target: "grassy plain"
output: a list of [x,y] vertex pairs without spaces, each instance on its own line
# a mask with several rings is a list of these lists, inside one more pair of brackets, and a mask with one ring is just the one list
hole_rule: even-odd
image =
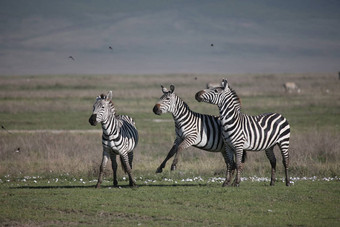
[[[174,140],[174,124],[170,114],[159,116],[153,115],[152,108],[161,95],[160,83],[167,87],[172,83],[176,86],[175,91],[195,112],[218,115],[217,107],[197,102],[194,98],[194,94],[205,87],[207,83],[220,81],[223,75],[186,74],[182,75],[99,75],[0,76],[0,124],[5,127],[0,132],[0,188],[1,192],[0,223],[12,225],[66,225],[79,223],[85,225],[106,225],[118,223],[156,225],[295,225],[329,225],[339,224],[338,206],[339,202],[339,182],[314,182],[302,181],[287,189],[281,182],[274,187],[267,187],[268,182],[242,182],[240,188],[222,188],[216,183],[185,183],[174,186],[161,180],[167,178],[179,181],[184,178],[199,176],[206,177],[224,177],[225,165],[221,155],[190,148],[181,155],[176,172],[169,172],[171,159],[162,174],[154,174],[156,169],[168,152]],[[243,112],[252,115],[268,112],[279,112],[287,118],[291,126],[290,175],[298,177],[339,177],[340,137],[340,83],[336,73],[320,74],[231,75],[227,79],[241,98]],[[97,177],[101,156],[101,137],[100,126],[92,127],[88,122],[95,96],[113,90],[113,98],[118,114],[128,114],[134,118],[140,135],[140,142],[135,152],[134,173],[137,179],[146,178],[162,182],[151,187],[140,181],[141,187],[136,190],[124,188],[110,190],[112,169],[107,168],[104,190],[93,190],[90,185],[62,183],[48,184],[48,180],[63,177],[92,180]],[[270,165],[263,152],[249,152],[243,176],[270,177]],[[282,86],[287,81],[294,81],[301,89],[300,93],[286,94]],[[280,153],[276,148],[277,164],[277,177],[282,179],[283,175]],[[45,181],[29,182],[20,181],[27,176],[36,176]],[[119,183],[124,186],[124,173],[119,169]],[[19,146],[21,151],[15,152]]]
[[[110,75],[16,76],[0,76],[0,123],[9,131],[1,130],[0,144],[1,148],[0,175],[10,174],[15,177],[20,175],[76,174],[92,177],[96,176],[101,157],[100,126],[93,127],[88,123],[95,97],[112,89],[117,112],[121,114],[128,114],[135,119],[140,135],[140,142],[135,153],[135,171],[145,174],[152,174],[170,149],[174,140],[174,124],[170,114],[159,116],[153,115],[152,108],[161,95],[160,83],[168,87],[171,83],[176,86],[175,93],[188,103],[192,110],[203,113],[219,115],[216,106],[197,102],[194,98],[194,94],[205,87],[208,82],[219,82],[223,75],[206,75],[189,74],[185,75]],[[231,85],[239,94],[244,112],[253,115],[268,112],[278,112],[284,115],[290,123],[292,131],[290,152],[291,156],[291,176],[339,176],[340,117],[340,82],[335,74],[278,74],[276,75],[229,75],[228,79]],[[221,155],[190,148],[182,154],[178,170],[199,175],[221,175],[225,167]],[[269,164],[263,152],[248,152],[248,160],[244,175],[269,175]],[[301,93],[285,94],[282,84],[288,81],[293,81],[300,87]],[[276,149],[279,175],[282,169],[280,153]],[[83,133],[73,133],[68,130],[83,130]],[[19,146],[22,152],[18,154],[14,152]],[[91,134],[86,131],[93,130]]]

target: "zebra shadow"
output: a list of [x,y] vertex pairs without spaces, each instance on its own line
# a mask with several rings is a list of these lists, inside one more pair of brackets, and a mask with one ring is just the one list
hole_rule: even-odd
[[31,185],[20,186],[14,187],[9,187],[12,189],[79,189],[84,188],[82,189],[87,189],[91,188],[99,190],[102,189],[133,189],[153,187],[165,187],[163,188],[170,187],[168,188],[175,187],[204,187],[208,185],[206,184],[142,184],[135,186],[137,187],[132,187],[127,184],[128,185],[122,185],[114,187],[115,186],[109,185],[101,185],[100,189],[95,188],[95,185],[54,185],[56,186],[46,185],[47,186],[41,185],[37,186]]
[[26,186],[28,185],[24,186],[10,187],[10,189],[65,189],[82,188],[95,188],[95,185],[67,185],[51,186],[50,185],[46,186],[32,186],[34,185]]

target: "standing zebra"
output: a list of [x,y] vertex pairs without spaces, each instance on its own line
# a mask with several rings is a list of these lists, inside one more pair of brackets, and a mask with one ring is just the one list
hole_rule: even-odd
[[[158,115],[169,112],[172,113],[175,124],[176,139],[175,140],[173,146],[165,159],[157,169],[155,173],[161,173],[167,162],[174,154],[175,157],[171,166],[171,170],[175,170],[178,159],[178,155],[182,150],[192,146],[211,152],[221,152],[227,165],[227,156],[225,151],[225,147],[222,136],[221,123],[218,116],[205,115],[191,111],[188,105],[179,97],[174,92],[175,86],[171,84],[169,91],[161,85],[163,94],[153,108],[153,112]],[[242,161],[244,161],[245,157],[244,155]]]
[[286,184],[288,187],[290,183],[288,175],[289,156],[288,153],[290,133],[290,127],[287,120],[282,115],[275,113],[264,114],[256,116],[249,116],[241,112],[240,107],[237,103],[238,97],[235,91],[229,87],[227,80],[222,80],[222,87],[199,91],[196,95],[196,100],[200,102],[205,102],[217,105],[219,109],[221,117],[221,121],[223,126],[223,136],[226,144],[233,149],[227,150],[228,158],[228,163],[227,178],[223,185],[226,186],[230,184],[232,167],[234,162],[234,155],[236,155],[236,177],[234,182],[234,186],[239,186],[241,171],[240,167],[242,154],[243,150],[250,151],[256,151],[265,150],[267,156],[270,161],[272,169],[271,174],[271,181],[270,185],[274,185],[275,181],[276,159],[273,150],[275,145],[279,145],[283,159],[283,163],[285,170]]
[[116,155],[119,155],[124,170],[129,176],[129,186],[136,186],[136,183],[133,177],[132,172],[133,151],[138,142],[138,133],[132,118],[126,115],[118,115],[116,114],[114,105],[112,101],[112,90],[106,96],[103,94],[97,97],[96,101],[93,106],[93,113],[89,119],[89,123],[94,126],[99,122],[101,123],[103,132],[102,137],[103,155],[98,181],[96,188],[99,188],[102,181],[103,172],[110,156],[112,162],[113,176],[113,184],[116,188],[118,186],[117,175],[117,168]]

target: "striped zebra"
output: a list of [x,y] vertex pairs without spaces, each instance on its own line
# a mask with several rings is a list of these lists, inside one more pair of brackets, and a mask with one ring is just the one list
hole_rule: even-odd
[[[174,92],[175,88],[174,84],[170,86],[170,91],[161,85],[163,94],[153,108],[153,112],[158,115],[169,112],[172,113],[175,124],[175,129],[176,137],[173,145],[166,158],[157,169],[155,173],[161,173],[166,164],[167,161],[175,155],[175,157],[171,166],[171,170],[175,170],[178,162],[178,154],[183,150],[191,146],[211,152],[221,152],[227,165],[227,156],[225,151],[225,147],[222,136],[221,123],[218,116],[205,115],[191,111],[188,105],[179,97]],[[245,154],[244,154],[242,162],[245,158]]]
[[112,100],[112,91],[109,91],[106,96],[103,94],[97,97],[93,107],[93,113],[89,119],[89,123],[94,126],[99,122],[101,123],[103,132],[102,134],[103,156],[100,168],[100,171],[96,188],[99,188],[102,182],[103,172],[110,156],[112,162],[113,176],[113,184],[116,188],[118,186],[117,175],[117,167],[116,156],[119,154],[123,169],[129,175],[129,185],[133,187],[137,185],[134,178],[133,179],[132,171],[133,151],[137,145],[138,141],[138,133],[132,118],[126,115],[117,115]]
[[240,106],[237,103],[238,97],[235,91],[229,87],[227,80],[223,79],[222,83],[222,87],[210,89],[206,89],[198,92],[195,97],[198,102],[205,102],[217,105],[221,116],[221,120],[223,127],[223,133],[224,139],[231,149],[227,150],[228,156],[228,163],[227,178],[223,185],[224,186],[230,185],[232,167],[234,164],[234,155],[236,155],[236,177],[233,183],[234,186],[239,186],[241,171],[240,167],[242,154],[243,150],[250,151],[257,151],[264,150],[271,164],[271,181],[270,185],[274,185],[275,181],[276,159],[273,150],[275,145],[279,145],[283,159],[283,163],[285,170],[285,179],[287,187],[290,183],[288,175],[289,156],[288,152],[290,133],[290,127],[287,120],[282,115],[275,113],[271,113],[254,116],[249,116],[241,112]]

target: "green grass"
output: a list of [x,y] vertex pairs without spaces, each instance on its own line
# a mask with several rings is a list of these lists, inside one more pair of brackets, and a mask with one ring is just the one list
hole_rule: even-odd
[[10,114],[12,115],[6,114],[0,114],[0,117],[10,126],[11,130],[29,130],[48,129],[52,130],[53,129],[74,129],[75,124],[79,125],[78,129],[89,129],[88,125],[85,124],[88,120],[89,116],[79,112],[43,112],[41,113],[26,113]]
[[36,184],[32,182],[11,184],[5,182],[0,188],[0,222],[5,225],[20,225],[24,223],[31,225],[71,225],[78,224],[82,225],[111,226],[123,225],[128,226],[162,226],[166,225],[173,226],[186,226],[190,225],[199,226],[255,225],[270,226],[297,226],[301,225],[312,226],[337,226],[340,220],[339,212],[339,182],[313,181],[297,181],[294,186],[286,187],[282,182],[273,187],[268,186],[268,183],[254,182],[243,182],[240,188],[222,188],[220,183],[181,183],[175,184],[163,182],[159,184],[143,184],[139,181],[140,187],[136,189],[127,188],[126,182],[122,184],[122,188],[112,188],[106,185],[101,189],[94,189],[94,184],[64,183]]

